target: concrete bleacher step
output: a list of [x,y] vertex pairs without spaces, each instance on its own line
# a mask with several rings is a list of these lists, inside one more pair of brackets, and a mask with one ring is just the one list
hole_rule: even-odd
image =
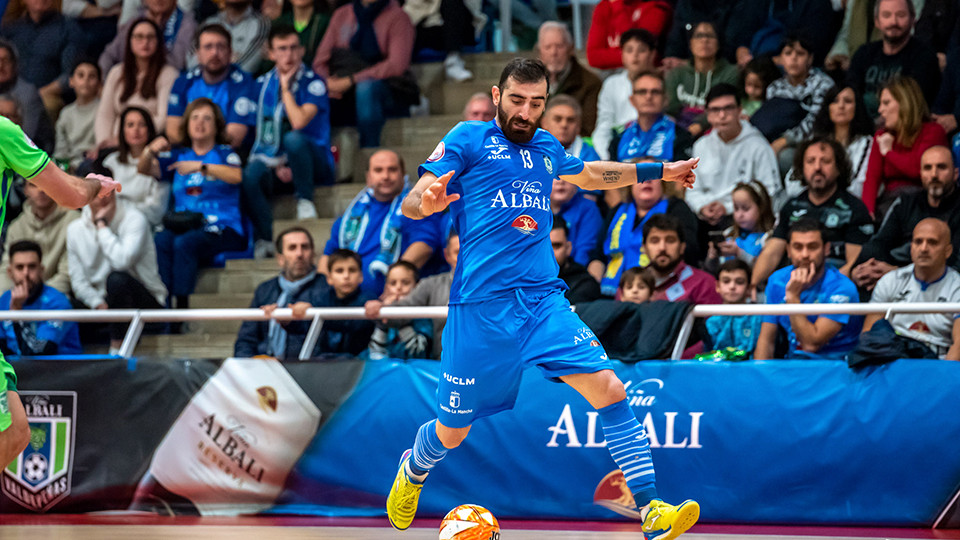
[[207,358],[222,359],[232,356],[237,333],[225,333],[209,334],[191,333],[179,335],[143,335],[135,350],[135,354],[139,356],[161,356],[173,358]]
[[[252,299],[252,289],[251,292],[237,293],[201,293],[190,295],[190,308],[248,308]],[[251,285],[255,288],[256,284]]]
[[423,117],[387,119],[381,138],[382,145],[388,148],[411,145],[415,143],[427,146],[431,143],[435,145],[451,129],[462,119],[462,113],[453,114],[435,115]]
[[[354,196],[364,188],[364,183],[343,183],[330,186],[315,187],[313,199],[320,219],[334,219],[342,213]],[[272,207],[274,220],[293,220],[296,216],[296,198],[292,195],[282,195],[274,198],[271,205]]]

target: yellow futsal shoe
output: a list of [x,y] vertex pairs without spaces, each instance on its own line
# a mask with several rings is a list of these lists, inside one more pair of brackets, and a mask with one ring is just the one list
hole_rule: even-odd
[[642,525],[642,530],[646,540],[673,540],[685,532],[697,522],[700,512],[700,506],[696,501],[687,500],[676,507],[659,500],[654,500],[650,503],[648,512]]
[[408,450],[402,455],[397,474],[387,500],[387,513],[389,521],[394,528],[400,530],[406,530],[411,524],[415,516],[422,485],[413,482],[407,474],[405,466],[413,450]]

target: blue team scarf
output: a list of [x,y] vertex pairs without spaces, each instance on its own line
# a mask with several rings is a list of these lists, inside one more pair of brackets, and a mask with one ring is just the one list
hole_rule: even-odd
[[618,208],[611,223],[611,229],[604,243],[604,253],[609,259],[605,272],[601,281],[601,293],[607,296],[614,296],[619,286],[620,277],[624,269],[642,265],[641,260],[643,240],[642,231],[643,226],[650,217],[656,214],[666,213],[668,201],[664,198],[648,211],[636,228],[637,232],[632,228],[637,214],[636,205],[631,202],[621,204]]
[[359,54],[362,59],[369,64],[379,62],[382,56],[374,26],[374,21],[388,5],[389,0],[377,0],[369,5],[364,5],[361,0],[354,0],[352,5],[357,24],[357,30],[350,40],[349,44],[351,50]]
[[[371,274],[381,273],[386,276],[388,266],[399,260],[402,240],[401,233],[402,220],[401,203],[409,191],[409,186],[405,183],[403,191],[391,203],[386,217],[380,230],[380,250],[375,259],[369,264],[368,268]],[[366,188],[353,199],[344,213],[344,218],[339,231],[338,238],[339,246],[359,253],[361,244],[369,224],[369,208],[374,199],[372,188]]]
[[168,19],[163,30],[163,37],[166,49],[170,52],[172,50],[174,45],[184,17],[183,11],[178,6]]
[[[270,161],[278,157],[282,139],[282,131],[285,109],[280,99],[280,83],[278,70],[274,68],[266,74],[260,90],[257,107],[256,138],[251,153],[251,159],[259,159],[265,161]],[[291,92],[296,93],[299,81],[305,70],[305,66],[301,64],[291,83]]]
[[[277,278],[281,293],[277,299],[276,304],[278,308],[283,308],[305,288],[316,276],[315,270],[310,270],[304,278],[296,281],[289,281],[282,274]],[[279,322],[275,319],[269,320],[268,338],[269,354],[279,359],[285,359],[287,332]]]
[[617,159],[621,161],[634,158],[650,157],[668,161],[673,159],[673,151],[676,134],[675,123],[664,114],[655,122],[649,131],[645,132],[641,130],[638,123],[632,122],[623,135],[618,146],[618,154]]

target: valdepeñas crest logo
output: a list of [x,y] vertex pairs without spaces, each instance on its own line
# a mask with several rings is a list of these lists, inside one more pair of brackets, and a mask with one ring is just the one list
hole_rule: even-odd
[[528,215],[524,214],[516,218],[511,225],[520,232],[527,235],[532,235],[536,233],[538,229],[538,225],[535,219]]
[[29,446],[2,472],[2,491],[4,495],[27,509],[37,512],[46,512],[69,494],[71,489],[72,467],[75,443],[77,392],[59,391],[39,392],[21,391],[20,395],[28,418],[31,433]]

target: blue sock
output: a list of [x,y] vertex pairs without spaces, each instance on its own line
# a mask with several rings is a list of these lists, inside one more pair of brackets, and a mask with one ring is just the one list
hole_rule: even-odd
[[654,467],[645,430],[638,421],[627,400],[621,401],[598,410],[608,450],[616,463],[624,474],[628,486],[635,499],[638,508],[646,505],[652,500],[658,498],[655,483]]
[[420,477],[424,476],[440,461],[444,458],[448,450],[444,447],[436,433],[436,425],[437,421],[436,419],[424,424],[419,428],[413,448],[409,468],[413,475]]

